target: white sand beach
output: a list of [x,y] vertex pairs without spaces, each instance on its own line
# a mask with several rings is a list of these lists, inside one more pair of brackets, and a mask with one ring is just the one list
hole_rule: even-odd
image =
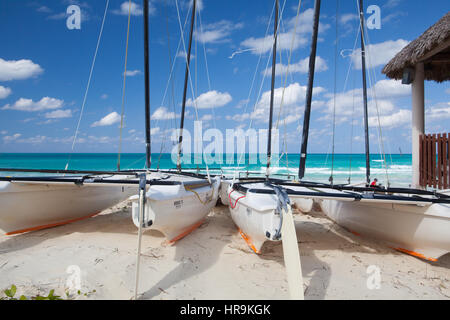
[[[64,298],[71,270],[69,266],[78,266],[81,271],[81,295],[72,291],[71,299],[132,299],[134,290],[137,231],[131,220],[130,203],[125,202],[92,218],[67,225],[15,236],[1,236],[0,241],[0,290],[16,284],[18,294],[29,296],[40,294],[45,295],[52,289]],[[254,254],[240,236],[229,214],[227,206],[215,207],[202,226],[172,246],[165,245],[163,235],[156,231],[146,231],[143,236],[140,289],[141,299],[165,300],[170,299],[289,299],[281,243],[265,243],[261,256]],[[450,255],[443,256],[437,263],[424,261],[390,249],[381,243],[353,235],[335,224],[318,211],[310,215],[296,214],[295,219],[301,255],[306,299],[450,299]],[[370,290],[367,285],[368,279],[375,274],[366,270],[372,264],[380,269],[380,288]]]

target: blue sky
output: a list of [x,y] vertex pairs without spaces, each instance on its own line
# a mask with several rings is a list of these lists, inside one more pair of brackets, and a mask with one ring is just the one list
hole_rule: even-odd
[[[32,1],[3,0],[0,4],[0,28],[3,32],[0,54],[0,152],[70,152],[82,105],[84,94],[107,0],[84,1],[66,0]],[[273,23],[269,21],[274,1],[253,0],[237,1],[202,0],[197,21],[191,70],[193,88],[189,88],[186,127],[192,131],[195,114],[192,91],[204,129],[216,127],[224,133],[226,129],[247,128],[252,119],[252,128],[267,129],[270,77],[264,77],[265,69],[269,64]],[[336,152],[364,152],[362,118],[360,59],[357,50],[360,45],[359,38],[354,52],[355,39],[358,35],[357,1],[340,0],[336,25],[336,1],[322,1],[322,8],[309,152],[324,153],[330,151],[334,105],[336,109]],[[369,98],[372,153],[379,153],[376,106],[379,110],[385,151],[397,153],[400,147],[404,153],[410,152],[410,87],[387,79],[380,70],[401,48],[424,32],[450,9],[448,1],[390,0],[365,0],[365,9],[374,4],[381,8],[381,29],[368,30],[369,62]],[[128,0],[110,0],[99,50],[74,152],[117,152],[118,148],[128,7]],[[170,132],[179,122],[185,65],[183,44],[177,49],[180,39],[180,29],[175,0],[152,0],[150,14],[150,63],[153,152],[159,152],[162,141],[165,153],[171,151]],[[295,35],[279,128],[286,136],[289,152],[299,153],[310,45],[313,0],[303,0],[296,26],[297,0],[280,0],[283,11],[280,27],[275,119],[278,115],[292,40]],[[144,99],[142,2],[133,0],[130,34],[125,102],[125,127],[123,131],[123,152],[144,152]],[[426,131],[436,133],[450,131],[450,85],[427,82],[426,87]],[[80,30],[68,30],[66,8],[72,4],[79,5],[82,16]],[[189,8],[188,0],[178,0],[181,22],[185,21]],[[334,95],[336,27],[338,35],[336,79],[336,99]],[[171,68],[170,61],[175,61],[172,74],[172,82],[168,82]]]

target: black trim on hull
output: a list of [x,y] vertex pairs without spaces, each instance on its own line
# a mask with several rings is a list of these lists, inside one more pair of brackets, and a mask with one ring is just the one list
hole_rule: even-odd
[[[69,170],[47,169],[34,169],[12,168],[0,168],[0,172],[6,172],[29,173],[38,173],[61,174],[71,174],[80,175],[84,174],[95,175],[134,175],[138,177],[140,173],[148,172],[174,174],[192,177],[203,179],[207,179],[207,175],[193,172],[179,172],[175,169],[159,170],[132,170],[110,171],[102,171],[80,170]],[[6,177],[9,178],[24,178],[22,177]],[[42,177],[40,178],[48,178],[48,177]],[[49,177],[50,179],[55,177]]]
[[[330,185],[315,183],[288,183],[278,180],[271,180],[266,184],[270,187],[270,184],[284,187],[289,195],[307,196],[314,197],[339,198],[353,199],[355,201],[359,201],[365,199],[370,199],[384,201],[395,201],[414,202],[450,204],[450,196],[442,194],[420,190],[393,188],[376,190],[369,188],[361,188],[355,187]],[[260,194],[276,194],[272,189],[265,189],[251,188],[244,186],[253,183],[263,182],[262,180],[254,181],[242,182],[233,184],[233,189],[244,194],[248,192]],[[290,187],[321,188],[345,192],[344,194],[338,194],[329,192],[311,191],[296,191],[288,188]],[[396,194],[403,194],[416,195],[414,196],[405,196],[393,195]],[[419,196],[424,195],[432,196],[435,198],[424,198]]]

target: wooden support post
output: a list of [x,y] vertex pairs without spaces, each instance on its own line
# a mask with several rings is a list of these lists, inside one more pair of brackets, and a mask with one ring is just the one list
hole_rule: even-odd
[[421,61],[415,67],[415,71],[414,80],[412,84],[412,162],[413,176],[412,183],[413,187],[420,188],[419,157],[419,140],[420,134],[424,134],[425,131],[424,118],[424,65]]

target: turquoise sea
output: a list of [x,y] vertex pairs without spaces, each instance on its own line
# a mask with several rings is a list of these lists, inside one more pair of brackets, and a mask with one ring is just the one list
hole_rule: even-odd
[[[69,169],[76,170],[100,170],[109,171],[117,170],[117,154],[97,154],[75,153],[71,155],[62,153],[0,153],[0,168],[55,169],[64,169],[70,157]],[[351,176],[351,182],[359,182],[365,180],[365,154],[335,154],[333,159],[331,155],[323,154],[308,154],[305,180],[321,182],[328,182],[333,167],[334,183],[346,183]],[[371,178],[378,178],[379,182],[386,185],[388,179],[391,186],[406,186],[410,184],[412,174],[410,154],[394,154],[386,156],[387,169],[380,155],[371,155]],[[212,172],[218,172],[219,167],[225,174],[231,174],[237,170],[244,171],[246,170],[265,173],[265,159],[260,160],[255,156],[249,158],[257,161],[249,161],[248,154],[243,158],[235,156],[227,159],[226,155],[215,157],[216,161],[208,158],[208,164]],[[271,173],[275,174],[289,174],[294,175],[298,174],[299,154],[288,154],[287,160],[285,154],[278,162],[274,161],[272,166]],[[121,154],[121,169],[143,169],[145,164],[145,154]],[[169,169],[175,168],[175,164],[171,158],[171,154],[152,154],[152,168]],[[183,164],[183,168],[197,169],[197,163]],[[20,175],[16,173],[0,172],[0,176],[15,175]],[[257,162],[247,166],[246,162]],[[21,175],[36,175],[28,173],[22,173]],[[199,167],[205,167],[204,161]],[[190,160],[194,163],[194,157]]]

